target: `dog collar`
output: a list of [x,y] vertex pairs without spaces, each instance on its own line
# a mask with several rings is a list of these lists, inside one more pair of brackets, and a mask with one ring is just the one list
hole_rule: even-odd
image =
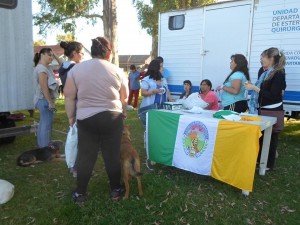
[[52,148],[51,149],[55,150],[55,146],[53,144],[49,144],[48,147]]

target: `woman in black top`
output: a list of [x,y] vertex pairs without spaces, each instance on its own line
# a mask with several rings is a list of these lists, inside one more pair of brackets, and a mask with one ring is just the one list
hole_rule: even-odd
[[275,163],[276,153],[278,143],[278,139],[279,133],[283,130],[284,124],[283,97],[283,91],[286,87],[285,76],[284,68],[286,61],[285,55],[276,48],[270,48],[265,50],[262,59],[262,66],[268,69],[262,73],[255,85],[246,82],[244,87],[248,90],[253,90],[249,104],[250,113],[255,113],[257,109],[259,114],[261,115],[277,117],[277,123],[273,127],[271,138],[268,161],[267,167],[271,170],[273,169]]

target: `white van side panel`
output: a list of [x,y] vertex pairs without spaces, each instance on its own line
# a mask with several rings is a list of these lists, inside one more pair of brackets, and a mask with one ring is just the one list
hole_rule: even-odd
[[248,57],[249,55],[248,48],[250,36],[251,14],[252,8],[250,2],[246,4],[246,0],[237,4],[227,3],[225,8],[222,4],[205,7],[205,23],[204,40],[203,49],[204,47],[202,74],[203,79],[209,79],[212,83],[212,87],[214,90],[217,86],[222,85],[225,79],[231,71],[230,68],[230,57],[235,54],[242,54]]
[[29,109],[33,109],[33,83],[32,79],[33,75],[33,51],[32,22],[32,1],[26,0],[18,1],[18,6],[14,9],[6,9],[0,8],[0,41],[1,45],[0,64],[0,112],[20,110]]
[[261,0],[256,2],[254,9],[254,11],[252,38],[250,64],[250,70],[252,82],[257,81],[257,73],[260,67],[260,55],[263,50],[272,47],[276,47],[285,52],[286,58],[286,79],[287,87],[284,98],[287,101],[298,102],[300,105],[300,2],[297,0],[282,0],[278,1],[268,0]]
[[[222,84],[230,70],[229,68],[230,56],[235,53],[249,54],[248,49],[250,33],[249,33],[251,9],[251,0],[240,0],[222,3],[186,10],[180,10],[162,13],[160,14],[159,25],[159,49],[158,54],[164,58],[164,67],[168,69],[170,73],[170,78],[168,78],[169,87],[172,93],[179,93],[183,91],[183,81],[188,79],[193,83],[193,91],[198,91],[200,83],[202,79],[211,79],[213,82],[213,88]],[[216,42],[225,36],[233,36],[236,40],[225,41],[226,44],[238,43],[238,48],[224,51],[224,47],[215,52],[213,46],[212,42]],[[185,14],[185,25],[183,29],[179,30],[170,30],[168,26],[170,16]],[[236,8],[243,8],[243,13],[238,15],[236,9]],[[213,13],[220,10],[220,16],[215,18]],[[242,22],[242,31],[234,26],[232,24],[239,26]],[[245,10],[244,6],[249,5],[249,10]],[[242,32],[243,38],[239,37],[240,35],[235,34]],[[219,69],[214,71],[214,75],[211,70],[217,67]],[[227,33],[222,32],[221,29],[226,29]],[[239,16],[243,16],[242,20],[238,20]],[[217,54],[218,58],[210,58]],[[229,29],[224,28],[226,25],[230,26]],[[214,18],[217,23],[213,23]],[[225,70],[220,72],[220,68]],[[220,56],[219,52],[224,53]],[[209,13],[210,17],[205,15]],[[216,27],[216,24],[222,27]],[[229,31],[234,33],[234,34],[228,33]]]
[[[263,50],[272,47],[276,47],[285,52],[286,58],[286,67],[285,65],[287,87],[284,96],[284,107],[286,114],[295,111],[300,112],[300,7],[299,0],[236,0],[188,10],[181,10],[170,12],[161,13],[159,24],[159,55],[163,56],[165,60],[164,65],[170,71],[169,86],[173,93],[182,91],[182,81],[188,79],[192,81],[194,87],[193,91],[197,91],[200,81],[206,78],[210,79],[207,72],[210,67],[212,70],[218,66],[220,61],[229,61],[227,57],[223,59],[217,59],[214,65],[207,59],[211,52],[211,57],[219,54],[210,49],[205,39],[206,35],[211,42],[219,43],[219,39],[224,37],[226,39],[225,31],[221,32],[218,26],[228,27],[233,23],[218,25],[217,21],[223,21],[221,9],[245,5],[249,5],[252,10],[248,25],[243,26],[249,28],[248,50],[245,53],[244,47],[239,49],[231,46],[233,53],[241,53],[246,55],[249,61],[250,76],[253,83],[257,80],[257,73],[260,67],[260,55]],[[186,17],[185,26],[182,30],[169,31],[168,27],[168,20],[169,16],[178,15],[184,13]],[[221,76],[225,77],[228,71],[224,66],[223,71],[213,75],[214,87],[221,81]],[[218,13],[213,17],[206,17],[206,13],[215,9],[220,9],[220,17]],[[216,36],[213,38],[207,34],[207,24],[210,29],[216,29]],[[208,19],[212,20],[212,18],[216,21],[211,21],[216,23],[209,23]],[[221,47],[220,51],[224,50],[227,46]],[[233,32],[229,28],[227,32]],[[232,40],[226,40],[229,42],[235,42]]]
[[[164,13],[160,14],[159,41],[159,51],[158,55],[162,56],[164,59],[164,66],[169,70],[170,76],[168,80],[170,84],[182,85],[182,82],[187,79],[191,80],[192,83],[197,81],[196,86],[201,78],[200,70],[201,72],[201,54],[202,46],[203,26],[203,8],[198,8],[185,11],[180,11]],[[170,16],[180,15],[185,14],[185,25],[183,29],[179,30],[169,30],[168,25]],[[173,90],[173,92],[178,92],[177,90]]]

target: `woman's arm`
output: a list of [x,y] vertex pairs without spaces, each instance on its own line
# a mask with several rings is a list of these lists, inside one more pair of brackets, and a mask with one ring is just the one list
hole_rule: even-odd
[[168,99],[171,103],[173,100],[172,96],[169,90],[169,88],[167,91]]
[[53,54],[54,58],[55,58],[59,65],[60,67],[62,65],[63,61],[63,60],[58,57],[54,52]]
[[209,95],[209,92],[206,96],[206,97],[203,95],[199,94],[199,95],[203,101],[205,101],[208,105],[203,109],[205,109],[209,110],[213,104],[214,102],[214,98],[213,100],[212,96]]
[[77,94],[77,90],[73,77],[67,77],[66,83],[64,87],[65,104],[65,108],[69,121],[69,125],[72,127],[76,120],[76,104]]
[[232,87],[223,86],[223,90],[229,93],[237,95],[235,94],[238,94],[241,88],[242,82],[242,80],[236,79],[231,81],[231,85]]
[[121,86],[120,93],[120,98],[122,105],[124,119],[125,118],[127,117],[127,106],[129,91],[128,86],[123,83]]
[[155,94],[160,93],[161,90],[159,89],[155,89],[151,91],[150,91],[146,89],[141,89],[141,95],[144,97],[148,97]]
[[55,105],[52,99],[51,98],[48,86],[48,77],[47,73],[43,72],[41,73],[39,73],[38,77],[38,81],[44,96],[47,101],[49,105],[49,109],[51,109],[55,108]]

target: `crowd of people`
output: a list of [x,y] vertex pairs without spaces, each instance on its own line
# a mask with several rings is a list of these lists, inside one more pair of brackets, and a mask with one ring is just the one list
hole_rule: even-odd
[[[61,79],[63,92],[65,97],[65,107],[70,127],[77,123],[78,131],[78,152],[76,164],[77,178],[77,187],[72,196],[76,202],[85,202],[88,184],[100,149],[103,157],[111,191],[111,199],[120,200],[123,190],[120,180],[121,176],[120,153],[121,138],[123,127],[123,120],[127,116],[126,112],[127,106],[133,102],[133,108],[138,110],[138,114],[143,124],[146,124],[146,112],[150,109],[161,109],[165,101],[174,101],[167,83],[171,74],[163,65],[164,60],[161,56],[153,60],[142,73],[138,71],[135,65],[131,65],[128,78],[121,69],[111,63],[111,42],[104,37],[98,37],[92,40],[91,53],[92,59],[82,62],[84,53],[82,44],[78,42],[61,42],[60,46],[64,49],[64,53],[68,60],[63,63],[53,52],[50,48],[44,48],[35,54],[34,85],[35,89],[34,104],[40,113],[40,119],[37,136],[37,141],[40,148],[47,146],[51,139],[51,132],[55,109],[55,100],[58,96],[59,84],[55,81],[55,77],[50,65],[54,56],[60,65],[59,75]],[[277,117],[277,122],[273,128],[268,161],[268,168],[274,169],[278,137],[284,126],[284,116],[282,100],[284,91],[286,87],[285,78],[285,55],[276,48],[269,48],[261,54],[261,66],[256,84],[252,84],[250,80],[247,58],[243,55],[237,54],[231,56],[230,71],[222,84],[215,89],[220,93],[221,109],[234,111],[239,113],[248,111],[250,113]],[[212,89],[212,82],[208,79],[203,79],[199,85],[199,98],[208,103],[207,110],[219,110],[219,97]],[[188,99],[193,90],[192,81],[184,80],[182,93],[179,99]],[[141,91],[142,101],[138,108],[138,99]],[[248,101],[248,91],[251,91],[251,97]]]

